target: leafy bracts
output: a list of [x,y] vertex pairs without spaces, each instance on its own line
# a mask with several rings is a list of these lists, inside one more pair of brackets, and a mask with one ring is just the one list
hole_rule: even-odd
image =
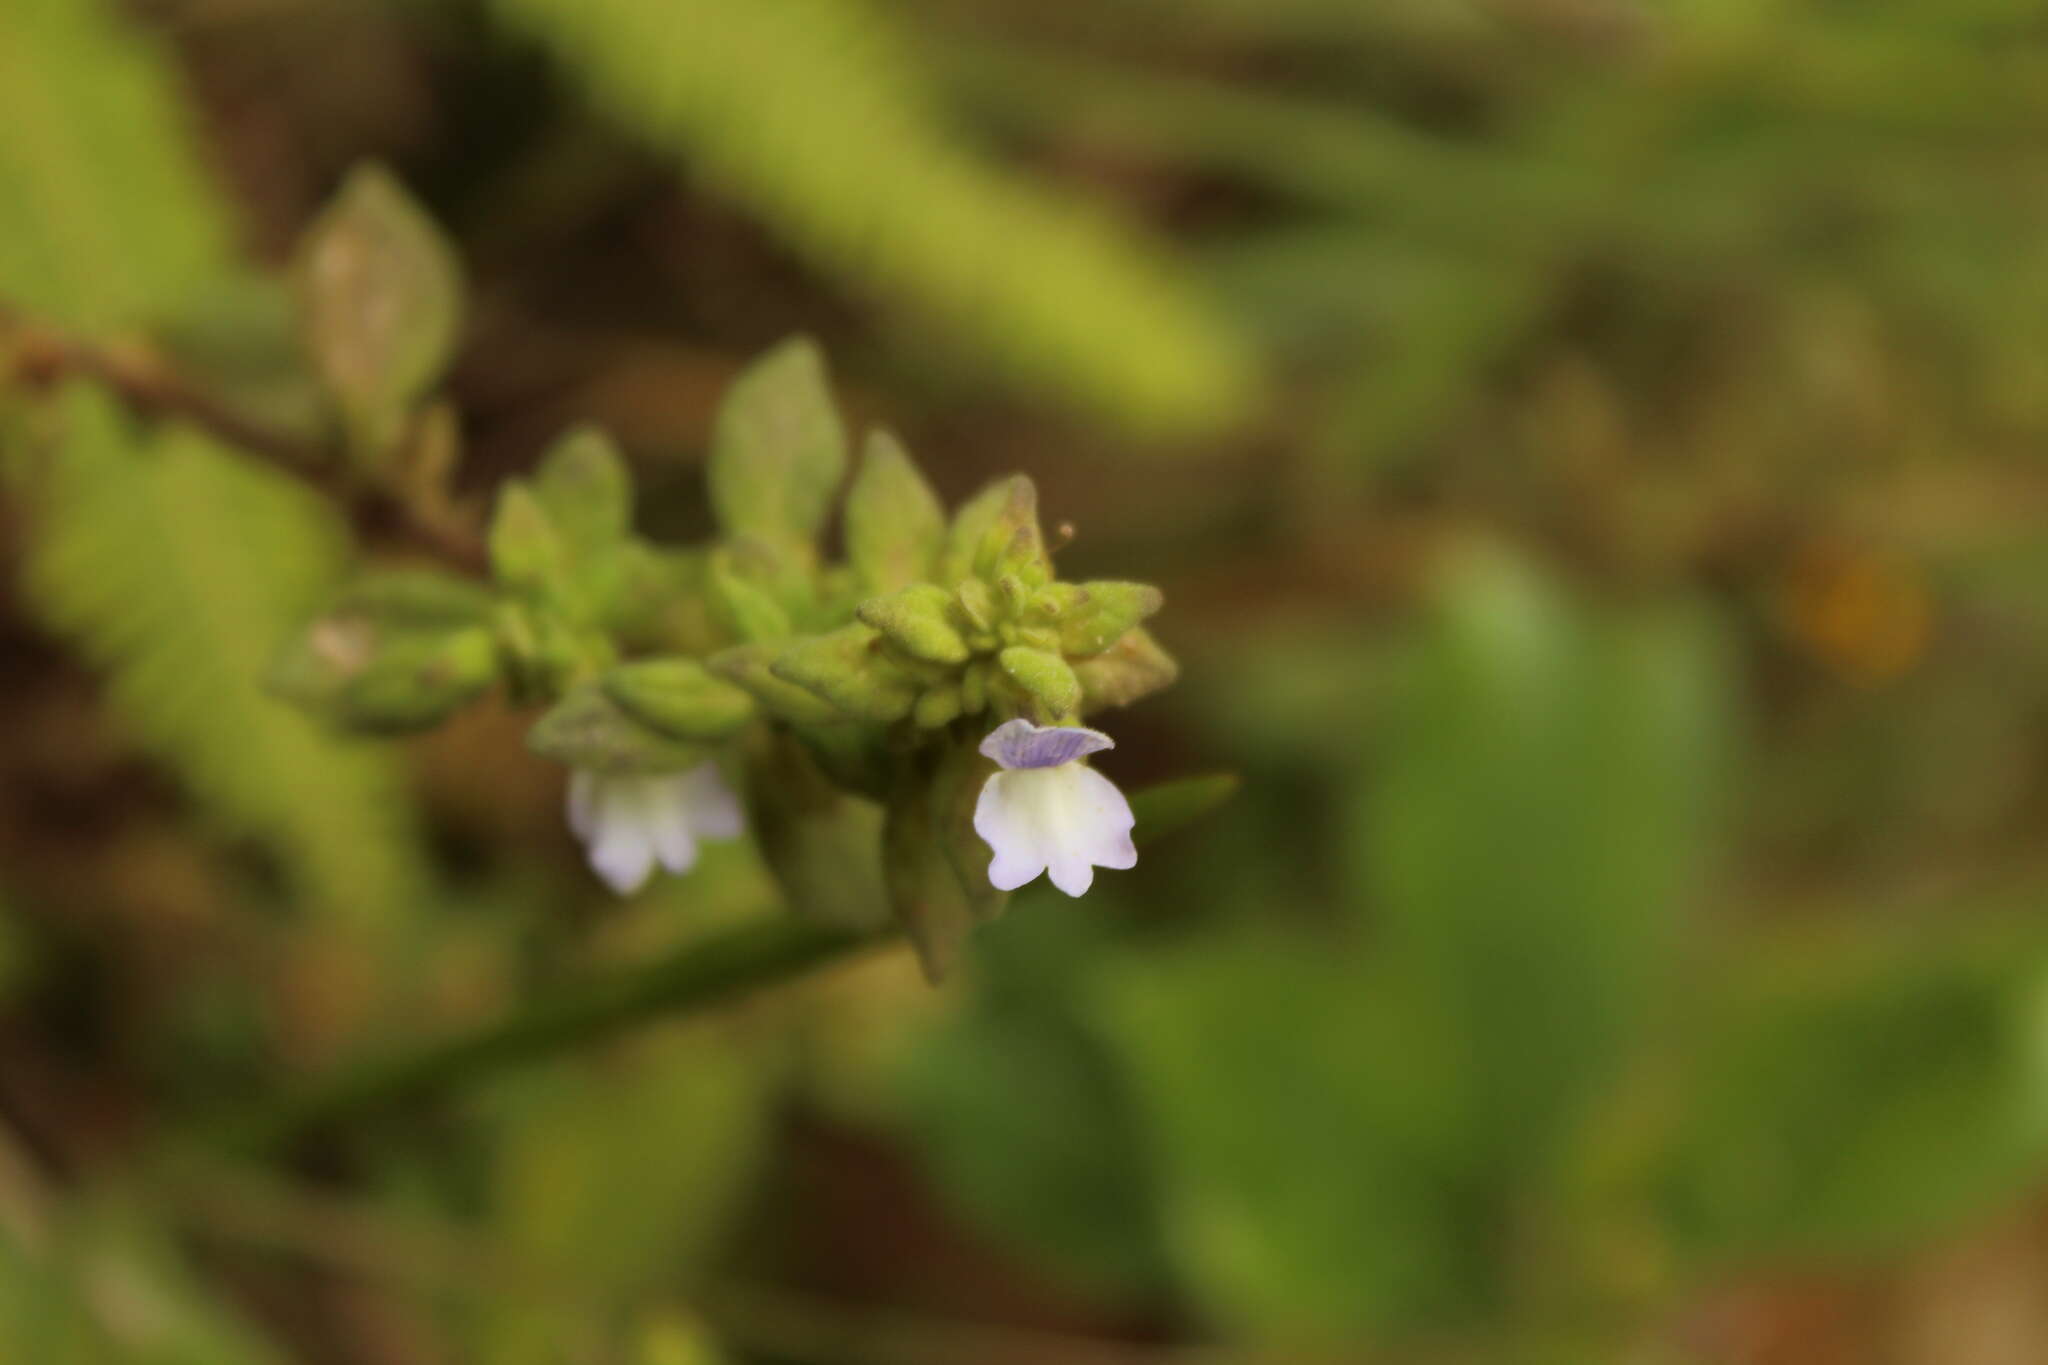
[[[1035,486],[1021,474],[993,482],[949,515],[900,442],[870,432],[848,483],[847,437],[815,346],[800,338],[777,347],[737,379],[714,421],[707,476],[720,534],[706,546],[658,546],[634,531],[630,468],[603,433],[573,430],[548,451],[532,475],[501,487],[487,537],[491,586],[419,571],[368,578],[345,594],[280,657],[276,688],[343,727],[379,732],[434,724],[500,682],[515,702],[541,705],[527,742],[576,773],[578,828],[608,835],[606,877],[616,888],[636,887],[653,860],[674,870],[688,862],[661,856],[657,778],[716,783],[716,764],[741,771],[750,823],[795,906],[846,924],[892,913],[911,932],[932,975],[946,967],[971,924],[999,912],[1008,893],[990,881],[989,846],[976,833],[976,800],[998,768],[976,745],[1002,723],[1072,727],[1091,711],[1130,702],[1173,680],[1175,666],[1142,626],[1162,605],[1159,591],[1142,583],[1060,581],[1039,521]],[[842,507],[844,562],[833,562],[823,542],[835,507]]]

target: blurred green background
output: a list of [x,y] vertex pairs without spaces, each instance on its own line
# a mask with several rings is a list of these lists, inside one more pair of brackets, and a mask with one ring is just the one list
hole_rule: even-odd
[[[2048,19],[2024,0],[3,0],[0,28],[0,1358],[8,1361],[908,1365],[1588,1362],[2011,1365],[2048,1359]],[[928,990],[901,947],[351,1121],[260,1161],[208,1142],[206,1118],[367,1055],[507,1017],[552,990],[781,912],[755,852],[733,844],[621,906],[586,873],[560,816],[561,781],[502,706],[404,744],[336,741],[260,690],[269,654],[349,567],[414,554],[377,498],[323,495],[133,393],[110,403],[83,354],[177,381],[261,428],[324,437],[282,280],[299,232],[360,160],[389,164],[460,244],[470,297],[451,398],[465,439],[457,491],[476,504],[572,421],[607,425],[634,460],[650,530],[700,535],[710,408],[738,367],[792,331],[820,337],[852,417],[899,429],[949,499],[1014,468],[1037,477],[1064,573],[1158,581],[1183,682],[1108,724],[1120,783],[1234,770],[1242,793],[1076,903],[1036,887],[975,941],[962,979]]]

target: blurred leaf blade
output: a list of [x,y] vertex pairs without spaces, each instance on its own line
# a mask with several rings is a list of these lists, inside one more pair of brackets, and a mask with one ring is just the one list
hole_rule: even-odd
[[697,172],[756,211],[816,263],[865,289],[889,292],[929,313],[1022,381],[1063,393],[1143,428],[1204,429],[1235,418],[1250,400],[1254,374],[1246,349],[1160,256],[1100,213],[1054,197],[975,155],[934,117],[888,14],[859,0],[774,0],[743,6],[704,0],[601,0],[570,6],[547,0],[496,0],[499,14],[552,49],[628,127],[692,162]]
[[8,124],[0,136],[0,181],[9,185],[11,205],[0,221],[0,299],[62,324],[92,330],[128,325],[171,309],[192,290],[221,276],[227,264],[227,223],[183,136],[186,116],[166,53],[97,0],[21,0],[0,13],[0,87],[8,90]]
[[[258,686],[272,652],[340,571],[344,554],[340,518],[303,489],[182,428],[145,435],[99,396],[73,388],[58,404],[61,429],[51,450],[19,452],[13,465],[42,522],[27,567],[33,605],[111,673],[113,698],[148,746],[170,761],[229,831],[256,834],[276,850],[295,882],[333,913],[372,922],[395,914],[415,896],[423,874],[410,843],[404,804],[389,757],[326,739]],[[10,93],[28,115],[0,135],[0,151],[29,210],[0,217],[0,296],[45,309],[54,321],[91,330],[133,325],[176,307],[189,290],[228,271],[223,216],[180,133],[185,119],[164,55],[99,7],[31,0],[0,15],[0,62],[10,66]]]
[[110,698],[148,745],[171,761],[229,831],[256,834],[276,850],[295,883],[327,912],[365,924],[388,923],[416,901],[424,875],[412,846],[406,806],[388,755],[324,735],[310,720],[262,690],[261,679],[277,645],[334,579],[344,553],[337,518],[313,495],[183,429],[142,437],[99,395],[74,390],[65,403],[68,430],[42,488],[44,525],[27,570],[33,598],[41,612],[110,674]]

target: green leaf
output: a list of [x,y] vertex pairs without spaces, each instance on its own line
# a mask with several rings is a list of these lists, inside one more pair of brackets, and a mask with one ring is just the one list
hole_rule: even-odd
[[627,1308],[704,1276],[772,1147],[773,1060],[732,1037],[700,1028],[663,1030],[599,1064],[565,1062],[501,1088],[496,1105],[502,1138],[490,1169],[491,1242],[528,1263],[569,1267],[581,1294],[505,1297],[485,1319],[483,1358],[505,1365],[556,1361],[562,1339],[598,1340],[621,1324]]
[[1059,200],[983,158],[941,120],[888,11],[865,0],[597,0],[571,5],[552,0],[495,0],[494,11],[547,46],[615,117],[758,215],[806,258],[848,284],[942,323],[1028,383],[1056,389],[1144,427],[1188,430],[1228,421],[1247,406],[1253,367],[1246,350],[1155,250],[1092,208]]
[[[1042,1274],[1117,1298],[1155,1298],[1169,1287],[1156,1199],[1131,1096],[1095,1041],[1057,1003],[1026,1007],[981,991],[965,1014],[920,1042],[896,1083],[910,1138],[926,1174],[950,1203],[1007,1248],[1030,1257]],[[1034,907],[976,945],[976,976],[1001,970],[996,960],[1010,935],[1038,931],[1052,918],[1048,907]],[[1072,986],[1069,980],[1043,982],[1042,989],[1054,997]],[[1084,974],[1088,965],[1077,956],[1066,966]]]
[[345,414],[358,458],[375,463],[385,460],[412,406],[430,390],[453,356],[461,325],[462,287],[459,260],[435,223],[385,168],[368,163],[351,171],[333,202],[314,219],[301,242],[294,268],[305,344],[317,370]]
[[1138,1131],[1174,1268],[1208,1310],[1235,1331],[1290,1342],[1336,1342],[1396,1333],[1461,1312],[1472,1283],[1474,1253],[1457,1213],[1462,1193],[1435,1154],[1457,1120],[1445,1080],[1456,1059],[1411,1001],[1413,987],[1317,943],[1219,933],[1176,951],[1146,950],[1098,960],[1086,997],[1091,1028],[1104,1042],[1137,1113]]
[[2041,1084],[2043,1003],[2048,997],[2038,946],[1974,955],[1923,939],[1873,946],[1828,941],[1824,953],[1784,951],[1734,972],[1718,990],[1692,1056],[1699,1071],[1656,1185],[1659,1202],[1683,1251],[1709,1266],[1758,1257],[1862,1257],[1900,1251],[2033,1185],[2048,1154],[2048,1093]]
[[145,1210],[103,1198],[38,1208],[34,1227],[18,1219],[0,1220],[0,1358],[56,1365],[273,1365],[283,1358],[244,1323],[234,1304],[210,1287],[187,1260],[172,1229],[154,1223]]
[[1225,804],[1238,790],[1242,782],[1235,774],[1216,774],[1162,782],[1131,793],[1127,796],[1135,816],[1134,839],[1145,846],[1198,822]]
[[846,434],[827,382],[823,359],[814,342],[800,337],[782,343],[753,364],[734,381],[717,412],[707,476],[713,508],[728,536],[752,536],[773,547],[812,543],[823,524],[846,464]]
[[848,490],[844,516],[848,556],[868,590],[878,593],[896,591],[928,578],[945,533],[945,516],[939,500],[898,440],[891,434],[880,430],[869,433],[859,471]]
[[1729,686],[1709,622],[1682,612],[1605,622],[1584,619],[1528,568],[1502,554],[1475,552],[1450,565],[1412,671],[1391,699],[1356,825],[1358,903],[1373,905],[1386,959],[1431,986],[1468,1051],[1472,1136],[1490,1161],[1541,1163],[1592,1092],[1634,1048],[1642,1015],[1667,989],[1689,895],[1698,884],[1726,753],[1733,745]]
[[608,696],[635,718],[675,739],[709,742],[729,736],[755,715],[755,703],[750,693],[712,674],[697,660],[674,658],[639,661],[610,670],[600,680]]

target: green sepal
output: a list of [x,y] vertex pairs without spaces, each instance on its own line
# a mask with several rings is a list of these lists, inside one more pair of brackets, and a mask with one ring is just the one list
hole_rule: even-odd
[[956,584],[953,600],[969,631],[987,635],[996,628],[997,604],[989,585],[980,579],[969,577]]
[[1199,821],[1227,803],[1241,786],[1241,780],[1236,774],[1220,773],[1165,781],[1127,794],[1134,816],[1133,838],[1142,848]]
[[974,661],[961,673],[960,684],[963,714],[972,715],[980,713],[988,706],[991,674],[995,667],[992,661],[983,659]]
[[914,724],[921,729],[939,729],[949,724],[965,711],[963,687],[957,682],[944,682],[928,686],[919,696],[913,708],[912,717]]
[[841,720],[836,723],[793,727],[793,731],[822,771],[842,788],[879,802],[886,800],[893,786],[894,766],[886,729]]
[[363,464],[376,463],[390,452],[413,404],[430,389],[452,358],[460,333],[463,287],[458,257],[436,224],[386,169],[371,163],[352,170],[335,199],[317,215],[300,242],[293,269],[303,339],[312,364],[346,420],[352,450]]
[[434,727],[487,690],[498,677],[498,657],[492,633],[483,626],[471,626],[438,636],[419,634],[399,637],[378,653],[377,660],[344,690],[337,710],[353,729],[378,732],[401,732]]
[[342,608],[318,619],[280,652],[266,680],[272,691],[338,727],[366,733],[395,733],[433,726],[489,688],[499,675],[497,654],[491,631],[480,625],[439,625],[395,624],[397,617],[388,610],[380,617],[358,608]]
[[844,530],[849,559],[870,592],[889,592],[919,582],[929,575],[945,537],[945,516],[938,498],[894,435],[877,429],[867,437],[859,470],[849,489],[844,510]]
[[775,676],[771,670],[780,650],[773,644],[751,643],[726,648],[704,661],[713,674],[747,691],[769,715],[794,725],[825,725],[845,722],[847,718],[840,709],[806,689]]
[[1049,722],[1063,720],[1075,714],[1082,700],[1083,688],[1074,668],[1057,654],[1023,646],[1012,646],[1001,651],[996,659],[1004,672],[1033,702],[1041,720]]
[[972,651],[952,621],[953,595],[931,583],[918,583],[886,596],[867,599],[857,609],[858,620],[878,631],[896,648],[914,659],[934,664],[955,665],[967,662]]
[[780,679],[803,687],[837,707],[848,718],[876,723],[888,723],[904,718],[915,703],[919,689],[917,681],[891,661],[883,650],[881,634],[865,624],[854,624],[820,635],[804,638],[784,648],[771,666],[771,672]]
[[675,740],[649,725],[615,702],[600,685],[588,683],[576,687],[539,718],[526,735],[529,749],[572,768],[611,774],[647,774],[681,771],[707,760],[711,752],[703,745]]
[[490,589],[472,579],[426,569],[407,568],[371,571],[346,584],[335,598],[334,613],[358,613],[393,628],[428,629],[487,623],[496,600]]
[[1083,691],[1082,706],[1083,711],[1127,705],[1172,683],[1178,675],[1178,665],[1143,627],[1136,627],[1106,651],[1072,665]]
[[725,738],[744,726],[756,713],[756,703],[749,692],[709,672],[699,661],[685,658],[641,660],[611,669],[599,681],[608,697],[636,719],[673,739],[708,743]]
[[986,873],[989,850],[972,831],[972,812],[982,781],[995,768],[966,744],[952,742],[927,761],[905,768],[887,805],[883,834],[883,862],[892,912],[917,952],[926,980],[937,985],[956,965],[974,924],[999,914],[1008,898],[989,883]]
[[1156,587],[1141,583],[1116,581],[1093,581],[1076,584],[1056,584],[1049,590],[1059,602],[1056,623],[1060,651],[1071,659],[1080,659],[1103,653],[1144,620],[1159,611],[1164,597]]
[[500,602],[492,615],[491,627],[514,700],[523,704],[551,700],[562,694],[575,679],[606,667],[614,660],[611,642],[600,634],[576,628],[554,612],[535,611],[515,602]]
[[715,417],[707,475],[712,507],[728,535],[751,535],[773,544],[809,543],[822,525],[847,464],[844,426],[830,394],[823,358],[814,342],[802,336],[783,342],[751,365],[732,383]]
[[620,551],[619,593],[608,618],[624,653],[635,654],[703,654],[724,641],[723,622],[715,615],[708,590],[708,556],[702,549],[661,546],[630,539]]
[[753,731],[746,749],[746,789],[750,829],[770,870],[794,911],[806,917],[859,930],[877,930],[890,916],[880,857],[883,811],[875,802],[847,794],[820,770],[817,751],[787,732]]
[[786,639],[793,630],[790,614],[771,591],[741,572],[730,549],[722,548],[713,553],[709,562],[707,580],[714,617],[735,637],[744,642],[768,642]]
[[628,584],[632,485],[626,466],[608,437],[588,427],[574,430],[553,445],[531,480],[510,480],[501,487],[487,540],[493,574],[503,587],[559,610],[581,623],[610,625],[625,598]]

